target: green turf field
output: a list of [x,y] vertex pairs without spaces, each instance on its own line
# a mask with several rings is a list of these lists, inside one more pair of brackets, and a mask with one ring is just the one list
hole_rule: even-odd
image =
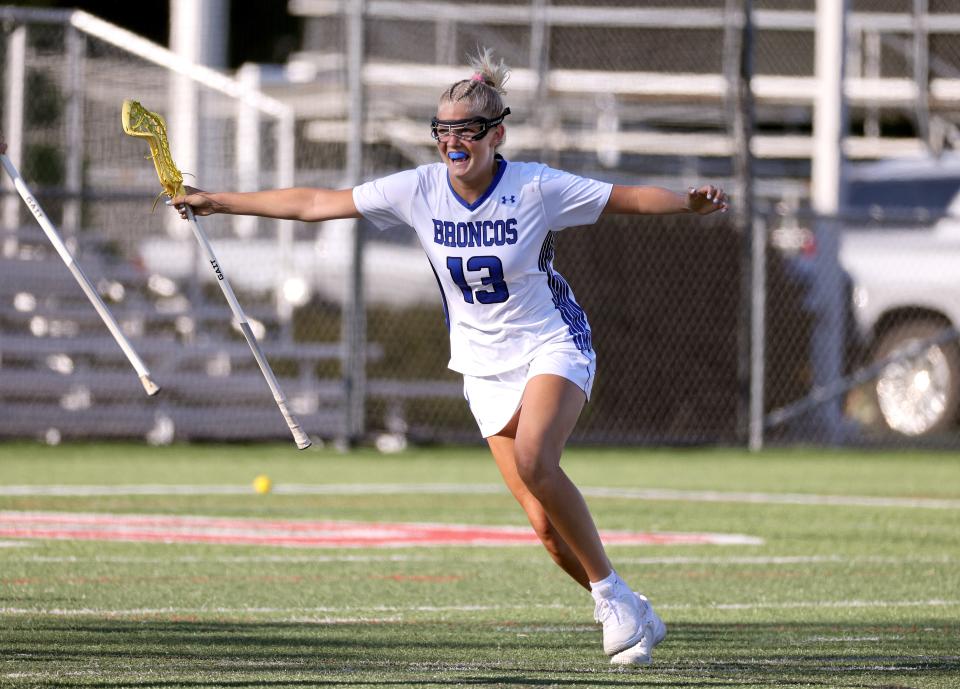
[[[960,455],[950,454],[802,451],[768,452],[755,457],[736,450],[595,450],[570,449],[563,465],[585,493],[601,529],[739,534],[763,540],[753,545],[610,546],[610,554],[623,577],[650,597],[670,631],[648,668],[611,668],[602,652],[589,596],[561,574],[538,547],[287,548],[272,546],[0,538],[0,687],[443,687],[447,686],[560,687],[960,687]],[[386,456],[363,450],[345,456],[328,449],[298,453],[290,445],[146,447],[134,444],[42,445],[0,443],[0,530],[26,512],[310,520],[392,521],[521,526],[525,518],[508,495],[495,489],[499,476],[482,448],[436,448]],[[262,472],[274,479],[274,493],[258,496],[248,486]]]

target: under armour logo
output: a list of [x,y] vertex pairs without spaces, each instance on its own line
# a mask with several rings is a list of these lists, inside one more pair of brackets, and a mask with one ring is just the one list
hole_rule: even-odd
[[512,195],[508,196],[504,195],[505,196],[501,196],[501,203],[504,204],[511,204],[511,205],[516,203],[516,196]]

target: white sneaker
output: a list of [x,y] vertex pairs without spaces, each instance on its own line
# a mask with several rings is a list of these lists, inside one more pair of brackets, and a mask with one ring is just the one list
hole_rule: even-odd
[[642,610],[641,601],[630,588],[619,581],[614,585],[612,595],[603,596],[597,591],[592,592],[595,602],[595,620],[603,626],[603,642],[605,654],[612,656],[636,645],[642,640],[644,630],[642,623]]
[[656,613],[645,596],[635,593],[641,608],[643,635],[639,643],[616,654],[611,659],[611,664],[624,665],[646,665],[652,663],[652,654],[654,647],[664,640],[667,633],[667,626]]

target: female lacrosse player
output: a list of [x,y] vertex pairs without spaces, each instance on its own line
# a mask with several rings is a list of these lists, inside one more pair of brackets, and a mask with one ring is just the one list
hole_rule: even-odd
[[430,129],[442,161],[342,190],[296,188],[246,193],[210,193],[194,191],[171,200],[185,216],[185,203],[198,215],[217,213],[245,214],[311,221],[364,217],[382,229],[413,227],[439,280],[451,340],[450,368],[464,374],[464,394],[507,486],[524,509],[537,535],[559,567],[593,594],[596,620],[603,625],[603,648],[616,664],[649,663],[653,647],[665,637],[666,627],[646,600],[625,584],[612,567],[582,495],[560,467],[561,452],[591,391],[596,370],[588,320],[563,277],[553,269],[554,233],[567,227],[593,224],[602,213],[648,214],[695,213],[705,215],[728,207],[723,190],[707,185],[680,195],[664,189],[613,185],[580,177],[539,164],[510,162],[496,153],[505,136],[504,119],[509,113],[501,98],[508,71],[503,62],[495,64],[486,50],[472,61],[475,73],[443,91]]

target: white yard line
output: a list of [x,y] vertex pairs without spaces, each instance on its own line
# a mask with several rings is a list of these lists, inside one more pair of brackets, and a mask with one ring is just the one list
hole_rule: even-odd
[[[395,562],[444,562],[448,557],[416,554],[287,556],[283,555],[143,557],[111,556],[50,556],[25,554],[19,557],[5,558],[6,562],[96,564],[297,564]],[[617,564],[672,566],[706,565],[715,566],[755,566],[819,564],[860,565],[957,564],[960,560],[949,556],[936,556],[922,557],[912,556],[898,557],[866,556],[860,557],[794,555],[796,556],[771,556],[691,557],[687,556],[637,557],[616,557]],[[546,564],[542,557],[522,558],[512,557],[510,562],[534,565]],[[500,562],[501,558],[469,555],[469,562]]]
[[[446,613],[503,612],[534,609],[569,609],[569,605],[556,603],[552,604],[430,606],[325,606],[305,608],[258,607],[173,607],[117,609],[83,608],[0,607],[0,615],[19,616],[35,615],[54,617],[98,616],[103,617],[127,617],[177,615],[297,615],[298,619],[309,618],[317,621],[329,619],[342,623],[346,619],[367,620],[374,616],[383,621],[403,621],[405,614],[428,613]],[[657,604],[657,610],[701,610],[724,611],[778,610],[817,608],[844,609],[947,608],[960,606],[960,600],[935,599],[921,600],[853,600],[830,601],[792,601],[757,603]]]
[[563,609],[569,606],[558,604],[532,604],[530,605],[472,605],[450,606],[371,606],[367,607],[355,606],[325,606],[301,608],[255,607],[206,607],[194,608],[176,607],[113,609],[89,608],[34,608],[0,607],[0,615],[41,615],[58,617],[85,616],[102,616],[115,617],[165,615],[199,615],[203,614],[226,615],[326,615],[333,614],[386,613],[395,615],[426,612],[431,613],[501,611],[531,609]]
[[105,556],[84,557],[70,556],[29,556],[5,560],[10,561],[36,563],[60,563],[135,564],[255,564],[299,564],[347,563],[412,562],[444,561],[448,558],[441,556],[434,557],[419,555],[397,555],[341,555],[319,556],[280,556],[276,555],[250,556],[197,557],[193,556],[171,557],[139,557]]
[[592,497],[619,498],[657,501],[704,502],[714,502],[822,506],[890,507],[899,508],[953,509],[960,509],[960,500],[956,499],[884,497],[789,493],[700,491],[654,489],[585,488],[583,494]]
[[[581,491],[586,497],[658,501],[804,505],[820,505],[893,508],[960,509],[960,499],[920,498],[789,493],[676,490],[672,489],[641,489],[606,487],[585,487]],[[140,485],[16,485],[0,486],[0,497],[94,497],[148,495],[248,495],[254,493],[250,485],[178,485],[144,484]],[[414,494],[473,495],[506,494],[505,488],[499,484],[405,483],[373,484],[280,484],[273,486],[273,493],[281,495],[399,495]]]
[[229,485],[164,485],[154,484],[132,485],[45,485],[14,485],[0,486],[0,497],[96,497],[150,495],[235,495],[250,494],[254,492],[251,486]]
[[762,603],[713,603],[704,605],[684,604],[658,604],[656,609],[671,610],[691,610],[702,609],[728,611],[773,609],[778,610],[815,608],[850,609],[876,608],[880,609],[914,607],[923,607],[936,608],[960,606],[960,600],[930,599],[929,600],[895,601],[859,600],[770,602]]
[[849,557],[836,555],[812,556],[798,555],[794,556],[742,556],[720,557],[688,557],[684,556],[668,557],[616,557],[617,564],[646,565],[680,565],[757,566],[812,564],[889,564],[893,565],[922,564],[956,564],[958,560],[949,556],[932,556],[928,557],[910,556],[906,557],[858,556]]

